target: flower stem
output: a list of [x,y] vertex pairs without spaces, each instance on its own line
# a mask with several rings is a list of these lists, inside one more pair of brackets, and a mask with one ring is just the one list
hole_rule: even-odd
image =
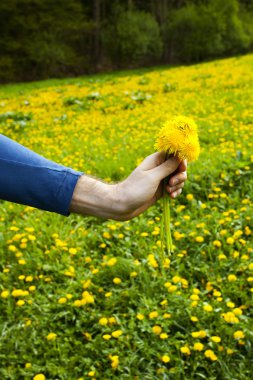
[[168,255],[170,256],[172,252],[172,241],[170,223],[170,209],[169,196],[166,190],[166,186],[168,181],[168,178],[165,178],[163,184],[163,214],[164,230],[165,230],[163,235],[166,240],[165,239],[166,245],[166,250]]

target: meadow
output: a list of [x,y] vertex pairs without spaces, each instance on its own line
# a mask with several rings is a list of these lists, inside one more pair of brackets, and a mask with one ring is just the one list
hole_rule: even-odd
[[142,160],[145,156],[154,152],[155,135],[165,119],[177,114],[191,117],[198,123],[201,148],[200,159],[189,166],[187,183],[181,196],[171,202],[173,242],[175,246],[174,254],[161,262],[160,247],[160,235],[162,204],[158,203],[139,217],[127,222],[118,222],[74,215],[66,217],[7,202],[1,202],[0,227],[0,379],[5,380],[84,380],[88,379],[175,380],[248,380],[252,379],[253,337],[252,305],[253,279],[252,196],[253,191],[253,54],[190,66],[162,67],[61,80],[51,80],[25,84],[0,86],[0,132],[54,161],[110,182],[116,182],[126,177]]

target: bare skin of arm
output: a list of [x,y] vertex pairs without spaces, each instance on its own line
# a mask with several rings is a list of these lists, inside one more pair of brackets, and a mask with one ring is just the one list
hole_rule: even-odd
[[131,219],[137,216],[153,205],[156,201],[162,197],[162,181],[165,177],[170,176],[168,184],[166,188],[171,198],[176,198],[181,192],[187,177],[186,171],[187,167],[186,161],[180,161],[176,156],[165,161],[165,154],[158,152],[146,157],[140,165],[124,180],[116,184],[111,184],[105,183],[97,179],[84,175],[80,176],[74,191],[70,207],[70,212],[85,215],[89,215],[99,217],[105,219],[110,219],[122,221]]

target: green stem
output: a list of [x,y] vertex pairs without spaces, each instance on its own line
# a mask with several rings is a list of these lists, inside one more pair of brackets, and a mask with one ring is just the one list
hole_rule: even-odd
[[161,246],[161,267],[163,266],[164,258],[164,236],[165,238],[164,233],[164,215],[162,215],[161,224],[160,236]]
[[163,215],[165,231],[164,236],[166,240],[166,246],[167,254],[170,256],[172,252],[172,241],[170,223],[170,209],[169,196],[166,190],[166,186],[168,181],[168,178],[166,178],[165,180],[164,178],[163,189]]

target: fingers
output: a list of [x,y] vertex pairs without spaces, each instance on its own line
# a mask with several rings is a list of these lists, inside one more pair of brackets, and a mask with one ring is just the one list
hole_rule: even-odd
[[158,166],[165,161],[165,153],[163,152],[156,152],[146,157],[138,167],[145,171],[148,170],[152,169]]
[[176,191],[183,188],[184,186],[184,182],[181,183],[176,186],[171,187],[167,186],[167,188],[166,188],[169,193],[171,194]]
[[171,193],[170,196],[170,197],[174,199],[179,195],[181,194],[182,190],[183,189],[180,189],[176,190],[177,191]]
[[153,176],[156,181],[160,181],[166,177],[174,172],[178,167],[180,163],[180,162],[179,158],[175,157],[172,157],[165,161],[160,165],[156,167],[153,169],[149,170],[149,173]]
[[168,184],[168,188],[171,187],[176,186],[186,181],[187,177],[187,172],[185,171],[183,172],[177,173],[171,177]]
[[187,160],[183,160],[183,162],[182,160],[178,168],[178,172],[185,172],[187,169]]

